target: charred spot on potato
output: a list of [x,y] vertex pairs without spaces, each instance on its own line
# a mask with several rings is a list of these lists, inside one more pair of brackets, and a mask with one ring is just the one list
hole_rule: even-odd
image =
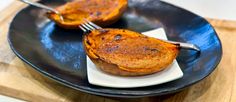
[[121,34],[117,34],[116,36],[115,34],[114,40],[116,41],[121,39],[122,37],[122,35]]
[[96,12],[96,16],[100,16],[102,13],[98,11]]
[[91,44],[87,39],[86,43],[91,46]]
[[154,52],[159,51],[156,49],[149,49]]
[[101,34],[109,32],[109,30],[105,29],[100,29],[99,31]]
[[112,47],[108,47],[106,50],[106,52],[110,53],[111,52],[112,52],[118,49],[120,47],[118,46],[114,46]]
[[158,49],[154,48],[144,47],[145,52],[146,51],[150,51],[155,52],[160,51]]

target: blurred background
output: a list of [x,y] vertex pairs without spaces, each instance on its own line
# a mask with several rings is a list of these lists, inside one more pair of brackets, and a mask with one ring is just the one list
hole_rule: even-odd
[[233,12],[236,12],[236,8],[235,3],[236,5],[236,0],[161,0],[180,7],[188,10],[204,17],[211,18],[219,19],[230,20],[236,20],[236,14]]
[[[236,20],[236,16],[235,11],[236,13],[236,8],[235,3],[236,5],[236,0],[160,0],[166,2],[167,2],[180,7],[183,8],[184,8],[195,13],[204,17],[220,19],[232,20]],[[0,0],[0,11],[3,10],[9,6],[15,0]]]

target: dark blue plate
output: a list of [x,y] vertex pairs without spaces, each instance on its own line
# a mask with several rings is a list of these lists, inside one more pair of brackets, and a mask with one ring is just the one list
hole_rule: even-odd
[[[29,6],[18,13],[11,24],[8,38],[10,46],[16,55],[25,62],[44,75],[66,86],[85,92],[97,95],[117,97],[127,97],[131,98],[138,97],[150,96],[167,94],[179,91],[207,77],[216,67],[221,60],[222,52],[221,43],[214,29],[205,19],[185,10],[157,0],[129,0],[129,8],[122,18],[115,24],[109,27],[127,28],[141,32],[161,27],[165,28],[168,38],[172,40],[192,43],[198,45],[201,50],[201,54],[188,50],[181,50],[180,54],[177,60],[184,73],[183,78],[174,81],[159,85],[147,87],[121,89],[101,87],[92,85],[88,83],[86,72],[86,57],[81,41],[83,34],[80,30],[66,30],[59,27],[49,20],[44,15],[45,11],[44,10]],[[52,6],[60,5],[66,1],[60,0],[43,0],[42,3]]]

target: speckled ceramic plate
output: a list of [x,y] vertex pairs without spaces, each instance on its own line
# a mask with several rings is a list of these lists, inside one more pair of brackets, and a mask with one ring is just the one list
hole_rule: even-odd
[[[180,54],[177,59],[179,64],[182,69],[184,76],[180,79],[159,85],[139,88],[131,88],[121,89],[101,87],[92,85],[88,83],[86,69],[86,56],[82,44],[82,32],[79,30],[65,30],[57,26],[44,16],[45,11],[44,10],[29,6],[18,13],[11,23],[8,37],[9,43],[12,49],[17,56],[36,70],[49,78],[53,79],[58,82],[69,87],[85,92],[97,95],[116,97],[126,97],[130,98],[160,95],[172,93],[179,91],[207,77],[216,67],[221,60],[222,52],[221,43],[214,29],[205,19],[185,10],[157,0],[129,0],[129,8],[121,19],[115,24],[109,27],[127,28],[141,32],[161,27],[165,29],[168,39],[172,40],[192,43],[198,45],[202,52],[199,54],[194,51],[181,50]],[[40,2],[52,6],[60,5],[66,1],[61,0],[43,0]]]

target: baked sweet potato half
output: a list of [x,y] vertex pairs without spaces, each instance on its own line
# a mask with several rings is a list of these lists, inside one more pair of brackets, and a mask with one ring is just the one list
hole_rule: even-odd
[[95,23],[101,26],[106,26],[111,24],[115,22],[119,19],[126,9],[128,4],[128,1],[126,0],[76,0],[71,2],[70,2],[56,8],[61,14],[64,19],[64,21],[61,20],[59,15],[56,14],[52,12],[49,12],[46,14],[48,18],[54,21],[60,26],[64,28],[71,29],[78,29],[78,27],[82,22],[83,24],[83,20],[86,19]]
[[169,66],[177,56],[179,52],[179,46],[174,44],[168,43],[164,41],[154,38],[143,35],[139,33],[128,30],[120,29],[102,29],[98,30],[94,30],[88,34],[84,36],[83,41],[84,46],[87,54],[91,60],[95,63],[95,65],[103,71],[111,74],[123,76],[137,76],[150,74],[161,71]]

